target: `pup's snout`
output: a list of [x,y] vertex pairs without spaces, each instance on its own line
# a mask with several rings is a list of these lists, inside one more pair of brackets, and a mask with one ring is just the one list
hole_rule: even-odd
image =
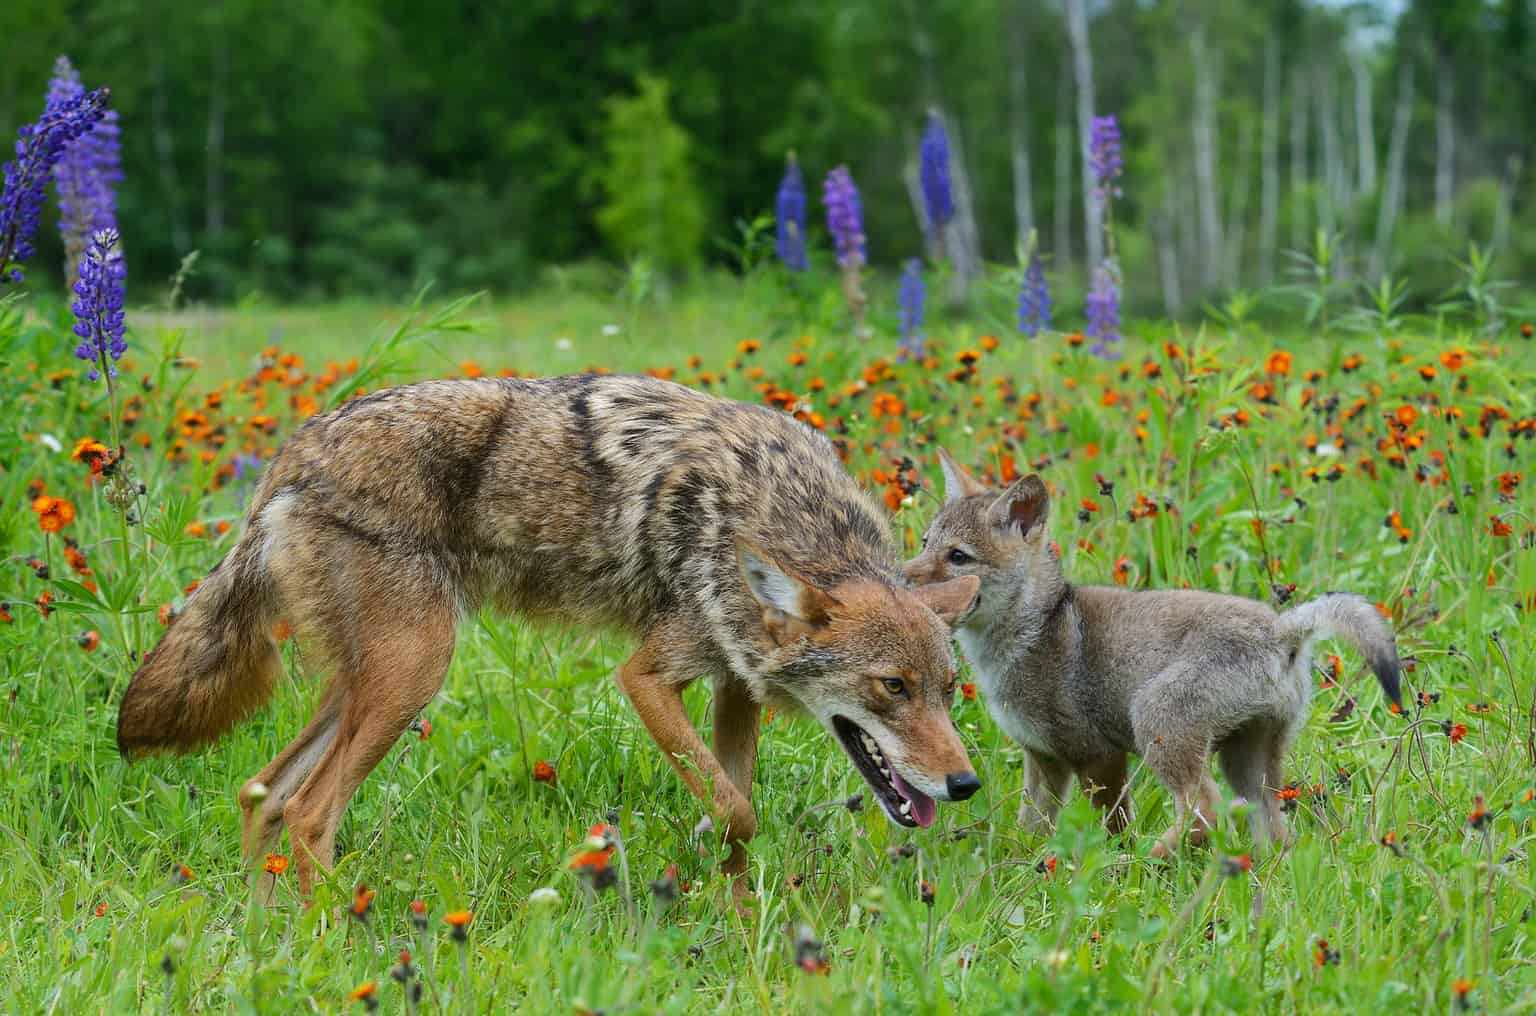
[[961,801],[966,800],[973,796],[981,787],[981,779],[973,772],[948,773],[945,782],[948,795],[952,801]]

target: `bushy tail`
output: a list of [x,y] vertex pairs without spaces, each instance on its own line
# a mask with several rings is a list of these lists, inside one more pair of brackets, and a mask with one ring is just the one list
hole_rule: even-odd
[[1362,597],[1343,593],[1330,593],[1281,614],[1279,621],[1281,638],[1303,642],[1316,638],[1339,638],[1353,645],[1366,659],[1389,699],[1401,708],[1400,665],[1392,630],[1374,606]]
[[273,632],[278,610],[274,585],[262,559],[260,526],[252,521],[231,553],[187,599],[185,608],[133,676],[120,705],[117,731],[118,747],[126,758],[161,751],[184,752],[217,739],[268,699],[281,672],[281,661]]

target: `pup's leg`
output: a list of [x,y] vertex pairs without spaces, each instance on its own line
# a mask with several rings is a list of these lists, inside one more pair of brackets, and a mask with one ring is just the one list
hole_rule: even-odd
[[282,814],[290,832],[300,894],[310,897],[317,869],[329,869],[333,862],[336,831],[345,808],[361,783],[440,688],[454,649],[455,615],[446,596],[433,601],[424,590],[402,589],[399,579],[379,572],[371,588],[358,588],[355,647],[338,659],[335,681],[345,688],[331,738],[313,771],[285,806]]
[[[678,647],[689,644],[688,633],[676,631],[666,622],[659,623],[648,632],[635,654],[619,668],[615,678],[649,733],[691,792],[708,806],[717,828],[732,846],[723,870],[733,874],[745,872],[747,864],[745,844],[755,835],[757,821],[747,792],[739,788],[729,773],[707,746],[689,719],[681,696],[692,664]],[[738,733],[726,738],[733,746],[733,764],[744,779],[750,775],[750,765],[743,765],[746,753],[738,747],[740,708],[733,708],[730,728]]]
[[1213,726],[1207,714],[1211,704],[1207,668],[1202,664],[1176,664],[1139,688],[1131,705],[1132,725],[1139,754],[1174,796],[1175,823],[1162,835],[1150,853],[1155,858],[1165,858],[1176,852],[1187,832],[1191,845],[1203,846],[1215,822],[1220,798],[1209,771]]
[[1285,786],[1284,764],[1294,733],[1294,727],[1288,724],[1276,726],[1269,734],[1267,742],[1265,783],[1271,792],[1265,795],[1266,816],[1270,838],[1283,849],[1291,845],[1292,839],[1284,812],[1274,792]]
[[1250,823],[1256,849],[1261,852],[1273,832],[1270,817],[1270,805],[1274,799],[1273,788],[1266,786],[1272,731],[1266,723],[1254,722],[1243,726],[1226,737],[1217,750],[1224,776],[1236,795],[1246,799],[1250,807]]
[[[264,855],[275,850],[282,830],[284,806],[303,783],[335,737],[343,694],[343,683],[333,680],[328,684],[309,723],[268,765],[250,779],[240,790],[239,799],[242,811],[242,837],[243,855],[248,867],[259,871]],[[257,874],[255,895],[260,903],[267,905],[273,901],[275,879]],[[265,797],[256,789],[264,787]]]
[[[752,795],[755,761],[758,746],[761,706],[751,695],[747,685],[733,678],[725,678],[715,685],[713,696],[713,740],[715,752],[726,775],[741,795],[749,801]],[[750,892],[745,851],[734,847],[722,870],[734,878],[733,889],[738,898]]]
[[1077,774],[1079,784],[1094,805],[1105,813],[1104,819],[1105,827],[1111,835],[1119,835],[1129,826],[1131,819],[1131,806],[1128,784],[1128,761],[1126,753],[1119,753],[1079,769]]
[[1019,824],[1041,835],[1047,835],[1054,830],[1056,818],[1072,777],[1072,768],[1059,761],[1025,749],[1025,788],[1019,814]]

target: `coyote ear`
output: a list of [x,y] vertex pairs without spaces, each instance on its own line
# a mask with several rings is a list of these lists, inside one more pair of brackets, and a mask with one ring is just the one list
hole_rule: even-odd
[[945,503],[986,492],[986,487],[968,475],[946,449],[939,447],[938,455],[945,482]]
[[809,634],[827,623],[831,609],[837,603],[829,594],[787,570],[750,542],[742,540],[737,543],[738,566],[750,591],[762,608],[764,627],[775,643],[782,645]]
[[1045,521],[1048,514],[1049,494],[1044,482],[1035,474],[1031,474],[1016,481],[996,499],[989,509],[989,516],[996,527],[1001,529],[1016,527],[1020,535],[1026,536]]
[[940,583],[917,587],[912,590],[913,595],[940,618],[946,625],[952,629],[964,621],[976,608],[979,597],[980,579],[974,575],[965,575]]

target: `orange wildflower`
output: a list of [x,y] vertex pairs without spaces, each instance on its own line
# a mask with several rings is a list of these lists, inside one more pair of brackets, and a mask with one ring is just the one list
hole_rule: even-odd
[[1446,350],[1440,354],[1440,363],[1449,371],[1459,371],[1465,364],[1467,355],[1464,349]]
[[1291,372],[1292,357],[1289,352],[1282,350],[1277,350],[1270,353],[1266,361],[1265,370],[1268,375],[1281,376],[1287,375]]
[[289,866],[290,862],[289,858],[283,855],[275,853],[267,853],[263,870],[274,876],[280,876],[285,873]]
[[537,782],[553,786],[557,785],[557,773],[555,767],[546,761],[541,760],[536,762],[533,768],[533,778]]
[[361,1001],[365,1003],[372,1003],[377,993],[377,984],[372,981],[366,981],[361,984],[350,993],[348,997],[350,1001]]
[[446,913],[442,921],[450,927],[452,939],[461,943],[467,941],[468,933],[468,927],[474,918],[470,910],[457,910]]
[[976,698],[976,688],[974,683],[970,682],[963,682],[960,687],[962,699],[966,701],[974,701]]
[[85,652],[90,653],[95,651],[98,647],[100,643],[100,637],[98,632],[94,630],[90,630],[81,633],[77,638],[77,643]]
[[76,513],[72,504],[65,499],[42,495],[33,500],[32,508],[38,515],[40,529],[46,533],[57,533],[75,520]]

